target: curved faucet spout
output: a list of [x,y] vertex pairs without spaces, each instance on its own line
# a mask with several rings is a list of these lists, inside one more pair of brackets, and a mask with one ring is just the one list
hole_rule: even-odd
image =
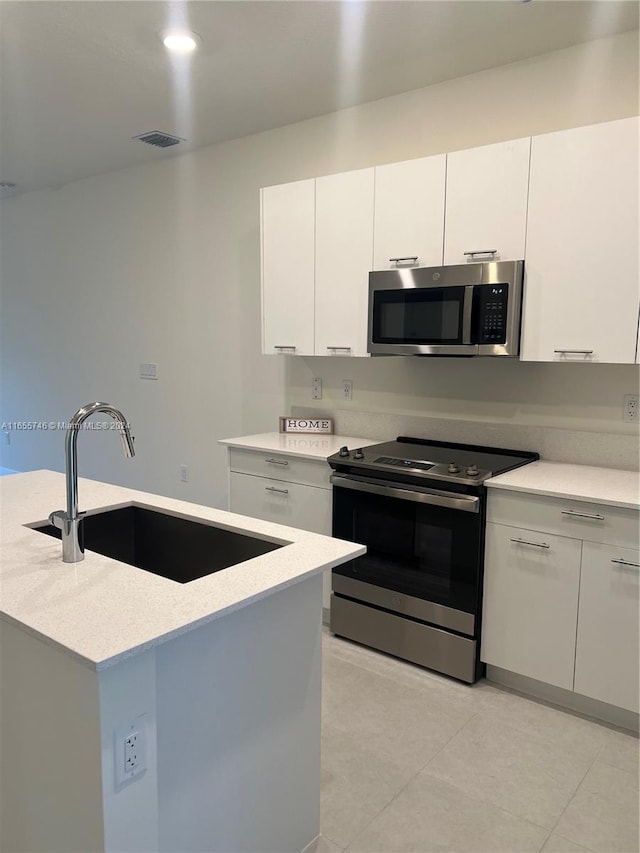
[[66,488],[67,508],[66,513],[60,511],[50,514],[50,522],[62,530],[63,562],[76,562],[84,559],[84,549],[78,535],[79,522],[82,515],[78,510],[77,437],[82,424],[92,415],[98,412],[106,413],[116,422],[121,438],[124,455],[132,458],[135,454],[134,445],[127,421],[120,410],[108,403],[102,402],[94,402],[83,406],[72,417],[67,430],[65,442],[66,470]]

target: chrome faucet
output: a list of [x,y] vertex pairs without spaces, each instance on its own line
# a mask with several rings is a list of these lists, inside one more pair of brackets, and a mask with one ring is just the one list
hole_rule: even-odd
[[67,508],[66,512],[62,510],[52,512],[49,517],[49,523],[62,531],[63,562],[78,562],[84,559],[84,546],[79,539],[79,524],[85,513],[78,512],[77,436],[82,424],[92,415],[97,412],[102,412],[111,416],[118,426],[125,457],[131,457],[135,455],[133,440],[126,420],[120,410],[107,403],[101,402],[94,402],[81,407],[73,416],[67,429],[65,443],[66,465],[66,488]]

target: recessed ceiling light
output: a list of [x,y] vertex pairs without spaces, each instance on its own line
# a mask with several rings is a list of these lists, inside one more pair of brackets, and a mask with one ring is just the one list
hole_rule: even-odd
[[182,30],[171,30],[163,33],[161,37],[164,45],[170,52],[180,54],[188,54],[194,51],[197,46],[197,38],[195,34],[191,32]]

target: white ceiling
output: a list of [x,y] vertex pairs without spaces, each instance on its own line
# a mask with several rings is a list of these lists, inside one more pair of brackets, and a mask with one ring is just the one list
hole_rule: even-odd
[[[154,0],[0,0],[0,180],[17,183],[16,192],[56,185],[291,123],[332,111],[638,27],[638,3],[633,0],[538,0],[526,4],[515,0],[290,0],[209,0],[158,2]],[[171,61],[157,35],[170,24],[184,23],[201,37],[200,48],[190,60]],[[162,151],[131,138],[155,129],[186,138],[186,143]]]

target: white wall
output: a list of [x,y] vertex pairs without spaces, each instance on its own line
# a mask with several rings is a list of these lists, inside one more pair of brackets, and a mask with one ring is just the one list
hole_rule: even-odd
[[[80,404],[102,397],[121,407],[133,425],[138,456],[131,461],[122,458],[114,434],[86,433],[80,438],[80,472],[87,476],[220,506],[226,503],[225,452],[216,446],[216,438],[272,430],[291,405],[309,405],[309,378],[323,376],[329,404],[341,377],[355,380],[354,407],[367,411],[405,411],[471,418],[491,417],[630,434],[620,417],[622,396],[637,389],[638,369],[625,366],[562,366],[396,359],[354,361],[264,357],[260,355],[258,188],[262,186],[628,116],[638,113],[638,33],[627,33],[440,84],[174,158],[153,151],[150,164],[3,201],[2,206],[2,421],[66,420]],[[2,465],[19,470],[63,467],[62,432],[11,432],[11,446],[2,446]],[[161,375],[157,383],[136,379],[139,361],[157,361]],[[179,465],[191,465],[191,482],[179,483]]]

